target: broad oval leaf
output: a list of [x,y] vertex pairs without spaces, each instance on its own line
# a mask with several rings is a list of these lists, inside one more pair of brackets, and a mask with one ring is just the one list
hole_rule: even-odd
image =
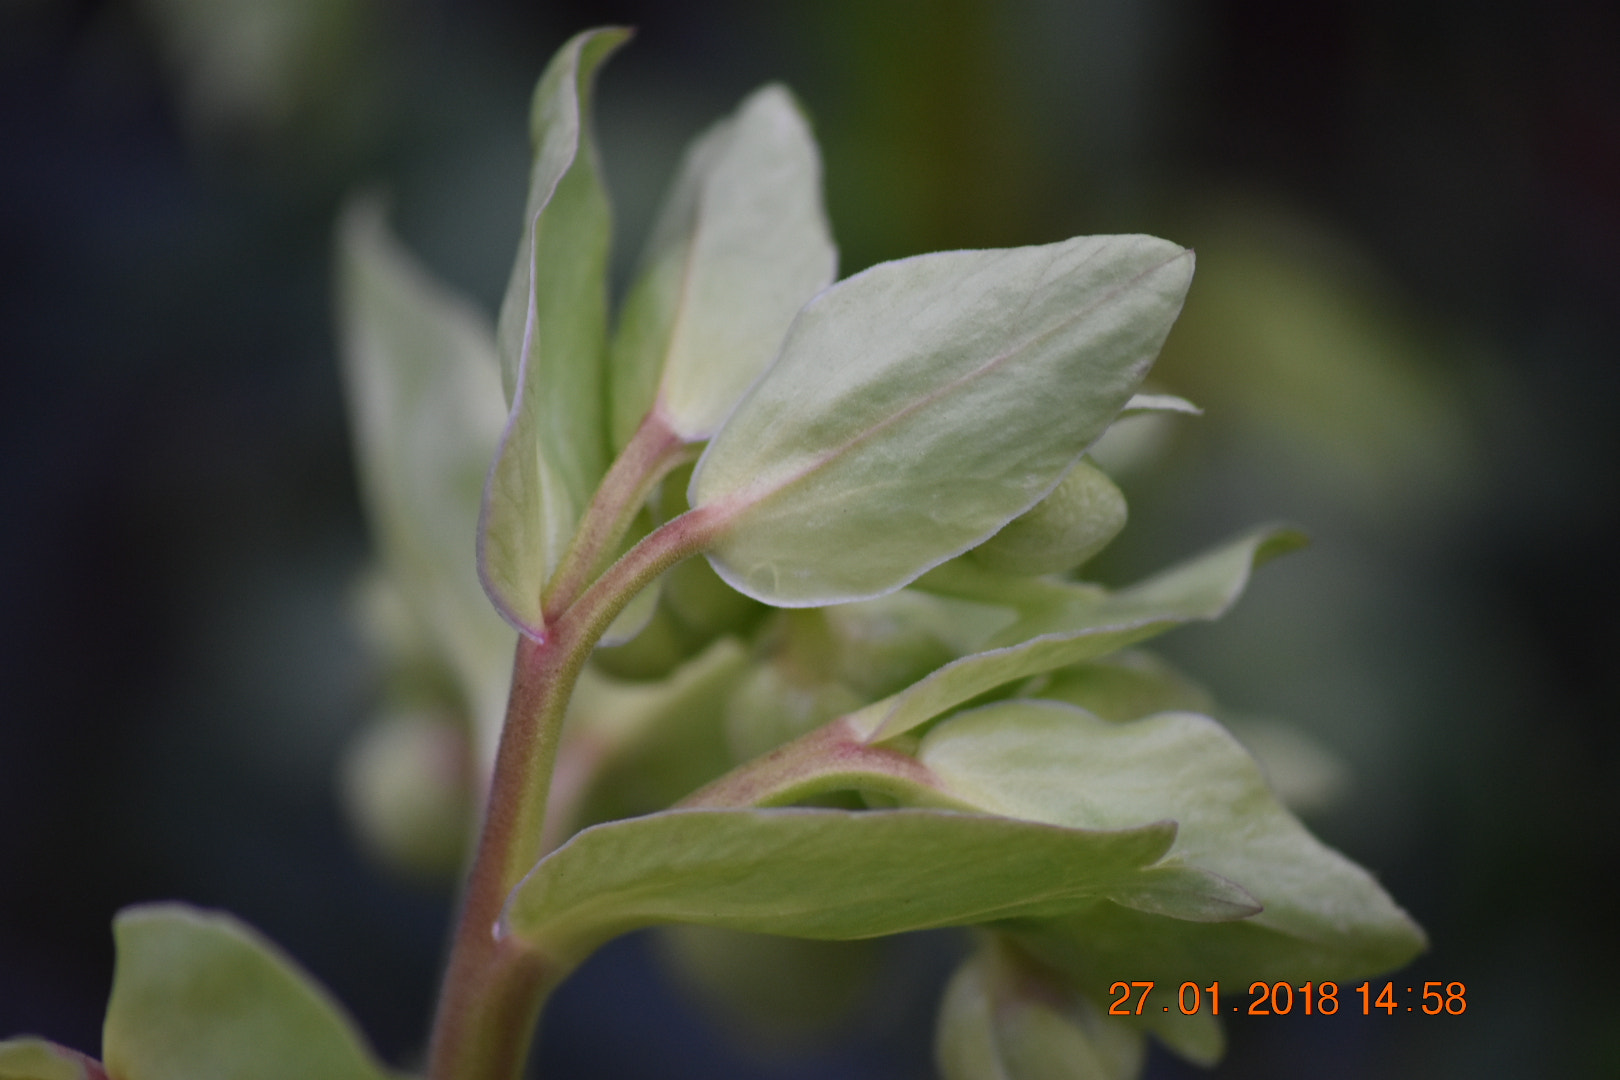
[[493,332],[486,317],[429,275],[391,236],[377,201],[362,198],[346,208],[338,232],[338,293],[347,395],[362,491],[390,583],[458,678],[491,756],[502,715],[513,644],[513,633],[491,609],[480,584],[473,558],[483,481],[505,420]]
[[896,695],[862,709],[852,720],[859,730],[870,732],[869,741],[893,738],[986,691],[1012,681],[1103,655],[1187,622],[1218,618],[1239,598],[1255,565],[1305,543],[1303,533],[1268,525],[1119,592],[1103,595],[1090,588],[1049,588],[1024,617],[992,638],[988,649],[953,661]]
[[653,924],[680,922],[816,939],[855,939],[1025,915],[1053,914],[1075,908],[1160,857],[1173,840],[1173,825],[1145,823],[1128,830],[1096,832],[941,810],[845,811],[789,808],[769,810],[678,810],[587,828],[540,862],[510,896],[503,921],[508,932],[569,963],[613,936]]
[[120,1080],[282,1080],[307,1077],[325,1080],[385,1080],[392,1075],[376,1062],[353,1023],[322,988],[259,934],[230,916],[176,904],[153,904],[124,909],[113,921],[117,956],[103,1039],[103,1052],[108,1072]]
[[1178,866],[1210,872],[1242,887],[1265,907],[1251,918],[1208,925],[1153,915],[1151,904],[1100,905],[1028,927],[1033,938],[1058,941],[1051,953],[1068,971],[1086,976],[1081,989],[1100,995],[1121,970],[1176,986],[1182,981],[1314,980],[1358,978],[1402,965],[1425,947],[1424,934],[1364,869],[1317,841],[1275,798],[1254,760],[1219,723],[1195,714],[1167,713],[1122,724],[1104,721],[1070,705],[1016,700],[953,715],[925,736],[916,755],[949,793],[989,812],[1084,829],[1122,829],[1168,818],[1179,824],[1168,858],[1150,873]]
[[534,154],[522,237],[500,316],[497,334],[503,385],[511,411],[485,485],[478,537],[478,568],[487,594],[508,623],[533,638],[544,636],[540,594],[606,468],[606,412],[603,400],[606,328],[606,268],[609,251],[610,215],[588,119],[595,69],[627,37],[627,30],[589,30],[571,39],[555,56],[537,86],[530,119]]
[[710,444],[692,477],[690,504],[722,509],[728,522],[708,556],[719,574],[737,590],[778,606],[812,606],[872,597],[897,589],[931,567],[978,544],[1046,495],[1131,397],[1164,341],[1191,280],[1192,252],[1147,236],[1104,236],[1027,248],[939,253],[878,265],[821,293],[797,317],[774,364],[756,381]]
[[655,401],[668,427],[686,442],[711,436],[744,391],[774,357],[796,312],[836,276],[836,253],[822,204],[820,158],[811,133],[792,96],[782,86],[768,85],[746,99],[733,116],[714,126],[693,144],[648,242],[637,281],[625,302],[611,352],[613,443],[623,446]]

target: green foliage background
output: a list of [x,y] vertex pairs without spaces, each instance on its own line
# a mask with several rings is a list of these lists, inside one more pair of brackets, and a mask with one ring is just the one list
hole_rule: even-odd
[[[1374,870],[1435,942],[1409,974],[1468,984],[1467,1016],[1238,1022],[1221,1076],[1605,1075],[1620,1067],[1613,975],[1620,951],[1603,874],[1616,860],[1616,541],[1614,398],[1620,300],[1620,78],[1608,56],[1620,19],[1598,2],[1306,6],[1263,0],[626,3],[9,0],[0,19],[0,490],[0,1026],[95,1049],[111,958],[110,913],[129,902],[175,897],[233,909],[328,982],[392,1062],[407,1060],[423,1028],[449,900],[360,863],[342,830],[333,777],[373,685],[349,622],[350,583],[366,552],[343,422],[328,301],[331,220],[353,184],[386,180],[401,233],[439,272],[494,310],[506,275],[523,197],[525,104],[541,64],[571,31],[610,20],[642,27],[601,79],[600,136],[621,224],[615,262],[621,281],[684,140],[768,78],[792,85],[817,126],[843,273],[917,251],[1052,241],[1075,233],[1149,231],[1198,248],[1199,276],[1155,379],[1204,406],[1141,471],[1120,473],[1132,521],[1099,569],[1123,583],[1263,518],[1301,521],[1316,546],[1266,569],[1228,620],[1170,636],[1163,647],[1240,712],[1295,720],[1348,766],[1343,796],[1308,819],[1322,837]],[[610,949],[559,999],[541,1050],[550,1075],[926,1076],[927,1023],[946,967],[915,941],[894,946],[895,981],[840,1045],[791,1060],[724,1048],[632,943]],[[1165,1058],[1148,1075],[1183,1075]]]

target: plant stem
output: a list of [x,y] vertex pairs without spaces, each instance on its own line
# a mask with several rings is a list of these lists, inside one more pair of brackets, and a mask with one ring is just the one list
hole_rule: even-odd
[[624,536],[654,486],[673,469],[696,454],[697,445],[684,441],[668,424],[659,408],[650,410],[609,469],[582,516],[577,529],[547,585],[542,605],[547,623],[571,606],[607,557]]
[[740,766],[680,801],[677,808],[731,808],[779,806],[826,793],[853,789],[902,797],[914,804],[958,805],[940,789],[938,778],[916,758],[891,748],[869,746],[849,719],[842,716],[762,756]]
[[711,544],[727,520],[723,509],[708,508],[683,514],[652,533],[606,571],[557,618],[543,642],[520,636],[515,656],[513,678],[481,832],[441,990],[430,1047],[428,1076],[433,1080],[514,1080],[521,1075],[543,999],[571,968],[503,934],[498,923],[508,895],[541,858],[545,811],[564,717],[578,676],[593,646],[632,597],[666,569]]

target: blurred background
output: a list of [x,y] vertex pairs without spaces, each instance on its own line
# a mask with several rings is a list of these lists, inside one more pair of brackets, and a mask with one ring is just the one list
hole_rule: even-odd
[[[357,184],[386,185],[404,240],[446,279],[493,311],[508,271],[524,194],[528,92],[548,56],[573,31],[608,21],[641,28],[600,81],[599,124],[624,274],[684,141],[761,81],[782,79],[799,94],[820,136],[842,273],[928,249],[1044,242],[1089,232],[1153,232],[1198,248],[1198,279],[1154,379],[1208,411],[1153,433],[1137,467],[1120,473],[1133,520],[1098,571],[1120,583],[1263,519],[1290,518],[1314,534],[1314,547],[1266,568],[1232,617],[1165,638],[1164,649],[1241,715],[1291,720],[1343,767],[1341,797],[1306,817],[1317,833],[1375,871],[1434,943],[1398,980],[1465,982],[1465,1016],[1233,1018],[1223,1077],[1620,1076],[1620,935],[1610,871],[1620,861],[1617,602],[1620,310],[1620,8],[1592,0],[1296,4],[1275,0],[828,0],[817,3],[374,0],[0,0],[0,1005],[0,1035],[28,1031],[94,1052],[112,964],[108,918],[129,902],[175,897],[231,910],[266,931],[335,990],[391,1062],[419,1054],[451,899],[448,889],[405,882],[359,857],[344,824],[334,777],[376,686],[351,620],[352,581],[367,556],[336,366],[329,277],[332,220]],[[611,946],[568,984],[549,1013],[539,1055],[546,1077],[929,1077],[929,1027],[951,945],[923,937],[892,945],[893,972],[836,1035],[783,1047],[726,1031],[635,938]],[[1155,1051],[1150,1077],[1202,1075]]]

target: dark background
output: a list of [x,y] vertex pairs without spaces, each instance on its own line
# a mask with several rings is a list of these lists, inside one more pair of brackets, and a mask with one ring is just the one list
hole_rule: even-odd
[[[7,0],[0,8],[0,1035],[32,1031],[94,1052],[110,973],[109,916],[129,902],[173,897],[230,909],[263,929],[330,985],[392,1062],[419,1051],[450,897],[402,882],[356,858],[332,779],[375,686],[348,617],[348,588],[366,553],[336,372],[328,281],[331,221],[357,182],[387,183],[401,234],[438,272],[492,309],[510,263],[526,168],[524,112],[534,77],[568,33],[606,21],[638,24],[639,37],[604,70],[598,117],[625,265],[683,141],[765,79],[790,83],[822,138],[842,272],[928,249],[1044,242],[1083,232],[1156,232],[1199,248],[1198,281],[1159,378],[1207,407],[1147,474],[1122,478],[1134,516],[1104,572],[1124,579],[1263,518],[1298,520],[1318,543],[1265,572],[1235,616],[1165,643],[1235,710],[1292,719],[1346,763],[1353,782],[1340,802],[1307,819],[1323,837],[1373,869],[1428,930],[1434,946],[1399,978],[1466,982],[1466,1016],[1233,1020],[1224,1077],[1620,1076],[1615,905],[1617,746],[1617,361],[1620,357],[1620,7],[1595,3],[967,0],[782,3],[273,2],[199,6],[231,19],[187,19],[185,3]],[[866,1008],[845,1039],[788,1057],[741,1049],[685,1002],[637,939],[612,946],[560,993],[541,1044],[547,1076],[927,1077],[928,1022],[945,964],[926,939],[898,945],[897,967],[924,975]],[[1152,1076],[1198,1075],[1156,1052]]]

